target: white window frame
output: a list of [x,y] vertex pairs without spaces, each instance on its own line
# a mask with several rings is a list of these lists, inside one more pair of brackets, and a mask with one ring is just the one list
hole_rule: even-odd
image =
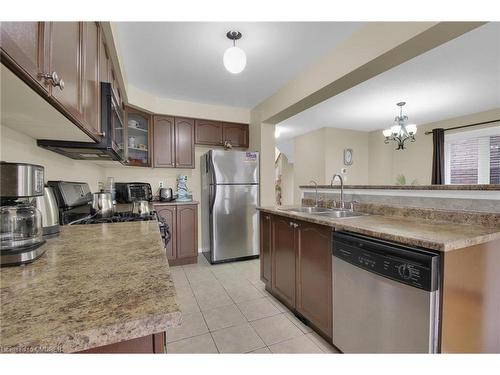
[[[461,131],[457,131],[452,133],[445,133],[444,156],[445,154],[445,184],[451,184],[451,170],[450,166],[451,146],[450,148],[451,143],[464,140],[481,137],[488,137],[500,135],[500,126],[490,127],[481,129]],[[478,184],[489,184],[490,178],[490,150],[489,143],[484,143],[480,145],[478,152]],[[480,162],[487,160],[488,164],[486,165]]]

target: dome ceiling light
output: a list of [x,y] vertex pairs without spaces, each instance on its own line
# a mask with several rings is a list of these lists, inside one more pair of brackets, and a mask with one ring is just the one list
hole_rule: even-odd
[[237,31],[229,31],[226,35],[229,39],[233,41],[233,46],[226,50],[223,56],[223,63],[225,67],[230,73],[235,74],[241,73],[244,69],[246,65],[246,55],[244,51],[240,48],[235,46],[235,41],[240,39],[243,35]]
[[403,150],[406,148],[404,143],[408,140],[415,143],[415,135],[417,131],[417,128],[415,124],[408,124],[408,117],[402,114],[402,109],[406,102],[400,102],[396,105],[400,107],[400,112],[399,116],[396,116],[394,122],[395,120],[396,125],[394,125],[390,128],[384,130],[383,133],[385,139],[384,143],[388,144],[391,140],[392,141],[396,142],[397,146],[396,150]]

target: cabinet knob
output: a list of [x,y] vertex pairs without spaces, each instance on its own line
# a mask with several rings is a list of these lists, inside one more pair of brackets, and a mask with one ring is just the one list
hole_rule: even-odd
[[53,87],[58,87],[61,91],[63,90],[65,85],[64,80],[59,77],[56,71],[55,71],[50,74],[51,73],[45,73],[41,74],[41,76],[44,80],[49,82]]
[[63,79],[60,79],[57,84],[56,86],[58,86],[61,91],[64,89],[65,84]]

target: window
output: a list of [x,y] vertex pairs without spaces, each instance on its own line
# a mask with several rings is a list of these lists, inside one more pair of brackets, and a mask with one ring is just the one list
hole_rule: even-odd
[[482,129],[449,134],[445,134],[445,184],[500,184],[500,126]]

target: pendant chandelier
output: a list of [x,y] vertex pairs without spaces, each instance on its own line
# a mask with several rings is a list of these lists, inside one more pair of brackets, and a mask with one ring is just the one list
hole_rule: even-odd
[[242,36],[241,32],[235,31],[229,31],[226,35],[228,39],[232,40],[233,46],[226,50],[223,56],[223,63],[225,67],[229,72],[233,74],[237,74],[241,73],[244,69],[246,65],[246,55],[244,51],[240,48],[235,45],[236,40],[239,40]]
[[388,129],[385,129],[383,132],[385,139],[384,143],[388,144],[390,141],[394,141],[397,145],[396,150],[405,150],[405,142],[409,140],[414,143],[415,139],[415,135],[417,131],[417,128],[415,124],[408,124],[408,117],[402,113],[403,106],[407,103],[405,102],[400,102],[396,104],[400,109],[399,115],[395,117],[395,125]]

